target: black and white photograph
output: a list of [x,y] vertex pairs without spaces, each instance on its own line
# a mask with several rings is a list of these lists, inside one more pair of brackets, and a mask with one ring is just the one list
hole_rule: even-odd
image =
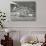
[[34,1],[27,1],[29,2],[25,1],[15,1],[17,2],[13,1],[14,2],[10,4],[10,9],[11,17],[11,21],[35,21],[36,19],[36,2]]

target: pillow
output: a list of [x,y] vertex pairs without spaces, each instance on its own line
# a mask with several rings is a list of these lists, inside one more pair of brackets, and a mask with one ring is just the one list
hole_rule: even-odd
[[28,36],[23,36],[20,40],[21,43],[34,43],[32,42],[37,41],[37,38],[34,36],[30,36],[26,35]]

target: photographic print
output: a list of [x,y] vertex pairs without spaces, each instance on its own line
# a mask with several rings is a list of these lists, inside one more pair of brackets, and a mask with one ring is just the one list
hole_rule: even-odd
[[27,1],[23,2],[25,1],[21,2],[23,1],[17,1],[19,2],[15,1],[14,2],[10,4],[11,11],[10,9],[11,15],[11,21],[35,21],[36,19],[36,2],[34,1]]

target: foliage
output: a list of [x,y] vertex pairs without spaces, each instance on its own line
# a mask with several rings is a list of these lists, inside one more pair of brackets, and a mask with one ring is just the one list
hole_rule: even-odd
[[3,24],[6,19],[6,17],[5,13],[0,11],[0,27],[4,28],[3,27]]

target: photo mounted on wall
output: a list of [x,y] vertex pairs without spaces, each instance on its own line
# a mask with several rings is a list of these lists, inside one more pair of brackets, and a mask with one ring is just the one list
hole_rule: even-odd
[[36,19],[36,2],[34,1],[14,1],[14,2],[10,4],[10,5],[11,10],[10,8],[11,15],[11,21],[35,21]]

